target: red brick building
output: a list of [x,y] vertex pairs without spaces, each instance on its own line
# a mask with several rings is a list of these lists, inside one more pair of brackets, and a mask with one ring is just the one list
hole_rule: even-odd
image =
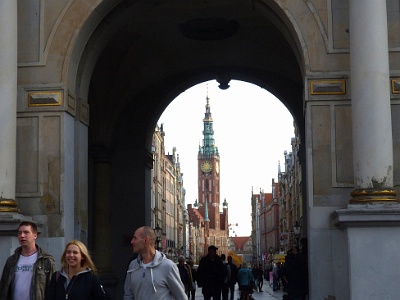
[[280,249],[279,213],[279,184],[272,179],[272,193],[265,193],[261,190],[259,194],[252,194],[253,202],[253,215],[254,223],[252,236],[253,240],[253,259],[254,263],[262,261],[262,256],[266,253],[278,253]]
[[188,210],[189,218],[196,218],[188,220],[194,224],[198,224],[200,232],[203,229],[204,240],[200,239],[200,241],[203,246],[203,251],[197,246],[200,252],[200,256],[206,254],[209,245],[215,245],[218,249],[219,254],[223,253],[227,254],[228,250],[228,209],[226,200],[223,203],[223,209],[221,213],[220,206],[221,197],[220,192],[220,156],[215,143],[213,125],[213,120],[211,114],[211,109],[208,96],[207,98],[205,115],[203,121],[203,137],[202,146],[199,147],[198,154],[198,199],[193,206],[188,204]]

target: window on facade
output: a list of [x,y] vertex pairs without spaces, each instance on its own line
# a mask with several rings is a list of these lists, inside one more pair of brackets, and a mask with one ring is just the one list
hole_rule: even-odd
[[215,245],[215,236],[211,236],[209,237],[210,245]]
[[160,193],[158,193],[157,198],[157,206],[159,210],[161,209],[162,205],[162,194]]

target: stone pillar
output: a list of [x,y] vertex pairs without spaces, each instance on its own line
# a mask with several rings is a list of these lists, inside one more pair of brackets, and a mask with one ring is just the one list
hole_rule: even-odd
[[111,155],[110,150],[105,148],[96,148],[92,153],[94,164],[94,189],[93,214],[94,222],[93,226],[94,242],[93,256],[97,268],[99,272],[99,278],[110,294],[114,294],[113,288],[117,285],[118,281],[116,277],[112,272],[112,255],[116,255],[110,252],[112,248],[111,241],[111,207],[110,203],[111,189],[111,162],[110,164]]
[[111,173],[110,164],[110,155],[108,149],[97,149],[93,152],[94,166],[94,195],[93,208],[94,212],[93,216],[94,220],[93,228],[94,240],[94,247],[93,252],[96,265],[100,273],[107,273],[111,271],[111,242],[110,199],[110,171]]
[[[363,299],[398,299],[400,290],[399,284],[393,278],[400,278],[400,257],[393,254],[393,249],[397,247],[400,239],[400,204],[391,202],[376,202],[364,204],[351,204],[345,209],[336,210],[332,217],[334,224],[344,231],[347,246],[343,246],[344,251],[336,254],[337,258],[345,261],[348,266],[347,273],[342,275],[348,278],[348,291],[344,297],[343,290],[341,293],[343,297],[338,299],[360,300]],[[370,278],[380,278],[376,280]]]
[[[347,208],[336,210],[332,216],[334,224],[345,232],[342,236],[338,235],[346,244],[343,253],[338,254],[339,258],[344,260],[348,266],[346,272],[342,273],[344,277],[348,276],[348,287],[346,292],[341,292],[343,299],[398,299],[399,287],[397,283],[390,280],[400,277],[399,260],[393,256],[393,249],[400,238],[400,206],[396,198],[396,193],[393,188],[393,160],[389,81],[387,27],[386,0],[350,0],[351,94],[352,108],[354,173],[355,189],[352,193],[353,198]],[[375,280],[370,278],[380,278]]]
[[0,156],[0,212],[19,212],[15,199],[16,171],[16,118],[17,96],[17,1],[0,1],[0,67]]
[[350,0],[349,4],[350,32],[350,60],[353,142],[353,161],[355,190],[351,193],[352,197],[351,203],[382,201],[397,201],[395,192],[393,188],[393,155],[390,98],[388,43],[386,0],[368,0],[362,1]]

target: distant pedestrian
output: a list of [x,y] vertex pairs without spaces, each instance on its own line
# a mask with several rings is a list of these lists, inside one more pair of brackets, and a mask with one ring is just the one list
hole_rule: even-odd
[[255,265],[252,271],[252,273],[255,279],[256,283],[256,287],[260,293],[261,291],[262,293],[263,279],[263,270],[261,265],[257,266],[258,265]]
[[273,276],[273,291],[275,291],[279,289],[280,288],[279,279],[279,263],[274,263],[273,266],[272,274]]
[[187,264],[184,256],[179,256],[178,259],[178,268],[181,280],[184,285],[185,289],[185,293],[187,294],[188,298],[190,297],[190,293],[192,289],[193,284],[192,286],[193,281],[191,269],[189,265]]
[[234,298],[234,293],[235,287],[237,280],[238,269],[236,265],[234,264],[232,260],[232,256],[228,256],[228,263],[230,267],[231,272],[231,276],[229,281],[230,299],[231,300],[235,299]]
[[197,282],[199,287],[202,287],[202,292],[205,300],[209,300],[213,297],[213,300],[221,300],[221,291],[225,276],[225,269],[222,261],[220,257],[215,253],[218,248],[213,245],[208,247],[208,254],[200,260],[200,261],[197,273]]
[[230,266],[225,260],[226,258],[225,254],[221,254],[221,259],[224,265],[225,269],[225,277],[222,286],[222,300],[228,300],[229,288],[229,283],[231,275],[231,271]]
[[286,269],[287,289],[288,295],[290,300],[305,300],[308,293],[308,271],[307,262],[304,258],[299,252],[299,247],[292,247],[291,251],[291,255],[287,257]]
[[195,269],[193,260],[188,260],[187,263],[190,266],[192,274],[192,278],[193,282],[192,283],[191,296],[191,300],[195,300],[196,287],[197,273],[197,269]]
[[239,287],[239,288],[241,295],[241,300],[249,300],[251,295],[253,291],[253,286],[254,278],[252,274],[252,271],[248,268],[247,267],[247,263],[243,262],[241,267],[238,272],[238,278],[237,276]]

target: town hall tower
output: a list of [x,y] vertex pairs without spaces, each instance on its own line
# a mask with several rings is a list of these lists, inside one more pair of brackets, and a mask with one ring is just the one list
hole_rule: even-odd
[[198,209],[204,218],[205,226],[205,254],[208,245],[217,245],[221,253],[227,253],[228,225],[228,210],[226,200],[223,204],[223,213],[220,212],[220,157],[218,149],[215,144],[213,125],[213,121],[211,113],[210,99],[207,94],[206,110],[203,122],[203,139],[202,144],[199,148],[198,153]]

